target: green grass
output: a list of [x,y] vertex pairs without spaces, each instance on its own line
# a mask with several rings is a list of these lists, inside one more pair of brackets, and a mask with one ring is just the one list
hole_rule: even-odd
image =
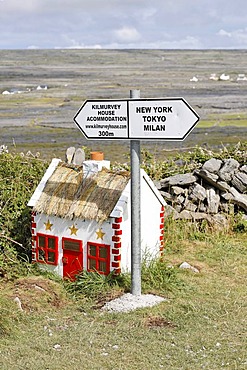
[[[152,308],[140,309],[127,314],[101,312],[94,300],[67,298],[67,303],[56,309],[48,302],[39,310],[20,313],[18,318],[10,318],[15,324],[15,331],[3,336],[0,340],[0,370],[33,369],[37,370],[78,369],[147,369],[145,370],[162,368],[174,370],[179,369],[245,369],[247,364],[246,349],[247,345],[246,320],[246,308],[247,279],[246,274],[247,252],[246,234],[227,235],[203,233],[193,238],[194,234],[185,227],[173,239],[172,243],[167,243],[164,265],[174,271],[173,278],[174,286],[170,285],[170,289],[162,289],[164,282],[161,282],[162,265],[154,265],[150,267],[157,277],[157,281],[161,284],[160,291],[167,296],[168,300]],[[147,270],[143,269],[143,292],[157,292],[157,286],[151,284],[147,285]],[[184,260],[199,268],[200,273],[182,270],[177,267]],[[171,235],[171,229],[166,231],[166,236]]]
[[245,113],[238,113],[240,114],[234,113],[236,114],[223,114],[211,115],[206,119],[204,119],[200,120],[197,127],[202,128],[208,128],[216,126],[221,127],[227,127],[231,126],[238,127],[247,127],[247,114]]
[[55,107],[53,106],[58,106],[63,103],[63,99],[61,98],[50,96],[31,96],[27,94],[22,94],[18,95],[8,95],[7,98],[5,96],[1,98],[0,99],[0,106],[6,107],[6,101],[7,99],[8,108],[12,106],[21,105],[25,104],[33,107],[38,106],[50,106]]

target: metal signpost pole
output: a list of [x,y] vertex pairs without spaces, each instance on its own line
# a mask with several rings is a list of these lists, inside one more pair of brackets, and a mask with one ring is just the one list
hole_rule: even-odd
[[[131,140],[130,144],[131,164],[131,293],[136,296],[141,295],[141,225],[140,218],[141,220],[140,207],[140,144],[140,140]],[[140,90],[130,90],[130,98],[135,99],[140,99]]]

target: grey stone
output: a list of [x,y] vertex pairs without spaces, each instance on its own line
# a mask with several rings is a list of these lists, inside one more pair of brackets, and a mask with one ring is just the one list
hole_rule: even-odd
[[209,171],[201,169],[202,170],[196,171],[194,171],[196,175],[200,176],[201,178],[210,184],[215,185],[218,179],[218,175],[216,174],[210,173]]
[[85,153],[83,149],[79,148],[77,148],[74,155],[73,160],[74,161],[72,161],[74,165],[82,166],[84,161],[85,161]]
[[186,161],[182,159],[179,159],[175,161],[175,164],[179,167],[183,167],[186,163]]
[[207,208],[209,213],[213,213],[214,214],[218,213],[219,206],[220,202],[220,197],[215,191],[213,188],[206,190],[207,196],[208,208]]
[[161,185],[161,184],[159,180],[153,180],[153,182],[156,188],[159,190],[162,188]]
[[175,199],[176,204],[182,205],[185,199],[185,197],[180,194],[180,195],[176,197],[176,201]]
[[197,205],[188,200],[187,200],[184,205],[184,208],[189,211],[195,212],[197,208]]
[[182,210],[182,205],[180,204],[174,204],[175,211],[176,210],[179,214]]
[[[187,173],[185,174],[180,174],[172,176],[166,179],[165,180],[164,184],[167,184],[168,181],[168,186],[177,186],[175,185],[182,186],[186,186],[196,182],[198,178],[191,173]],[[163,187],[163,182],[164,180],[161,180],[161,184]]]
[[196,273],[199,273],[199,270],[195,267],[186,262],[184,262],[178,267],[181,269],[188,269]]
[[224,163],[222,167],[219,171],[218,174],[221,180],[228,182],[231,180],[236,171],[239,167],[240,166],[238,161],[234,160],[236,159],[229,158],[229,159],[224,160]]
[[194,184],[194,185],[190,187],[190,195],[194,200],[195,198],[202,201],[206,198],[206,191],[204,187],[199,184],[195,183],[197,184]]
[[169,187],[169,181],[170,177],[163,179],[160,180],[160,185],[158,189],[165,189]]
[[189,187],[188,199],[192,200],[193,201],[198,202],[198,199],[191,190]]
[[224,181],[218,181],[215,186],[220,190],[223,191],[228,191],[230,189],[230,185],[228,184]]
[[211,158],[203,164],[202,169],[210,172],[211,173],[216,173],[220,170],[222,163],[222,161],[218,159],[212,158]]
[[247,173],[247,165],[243,165],[240,169],[240,171]]
[[160,193],[167,202],[168,200],[168,202],[173,200],[173,198],[171,194],[167,192],[161,190],[159,191]]
[[246,174],[243,172],[237,172],[233,177],[231,182],[234,187],[242,193],[246,192],[247,190],[247,174]]
[[222,200],[219,207],[219,210],[224,212],[225,213],[229,213],[229,204],[227,202],[223,202],[223,200]]
[[231,187],[224,181],[219,181],[218,178],[219,178],[218,175],[208,172],[210,171],[203,170],[199,170],[201,171],[195,171],[198,176],[200,177],[207,183],[222,191],[228,190]]
[[201,212],[206,212],[207,210],[207,208],[203,202],[200,202],[198,206],[198,211]]
[[233,187],[231,187],[230,190],[230,192],[222,193],[221,196],[226,200],[232,203],[237,205],[241,208],[246,212],[247,212],[247,195],[244,195],[240,193]]
[[221,195],[221,197],[227,201],[231,201],[233,198],[232,194],[229,192],[224,192],[226,193],[222,192]]
[[231,187],[230,191],[233,198],[231,200],[240,207],[244,209],[247,213],[247,195],[241,194],[233,187]]
[[211,216],[206,213],[200,212],[191,212],[192,219],[195,221],[204,220],[208,220],[206,221],[211,222],[212,219]]
[[172,186],[171,189],[171,194],[176,195],[184,194],[186,189],[176,186]]
[[75,147],[71,147],[67,148],[65,157],[67,163],[70,164],[71,164],[75,153]]
[[172,217],[176,218],[178,217],[178,213],[172,206],[168,205],[166,205],[164,209],[164,216],[165,218],[169,217],[173,216]]
[[184,210],[182,211],[177,215],[176,219],[181,219],[192,220],[192,216],[190,211]]
[[14,299],[14,301],[17,305],[20,311],[23,311],[22,304],[22,303],[19,297],[17,295]]

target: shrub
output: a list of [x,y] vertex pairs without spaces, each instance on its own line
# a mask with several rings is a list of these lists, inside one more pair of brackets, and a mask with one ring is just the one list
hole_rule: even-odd
[[30,156],[19,154],[12,154],[4,152],[5,153],[0,154],[0,242],[6,241],[6,237],[9,237],[18,243],[13,245],[11,241],[7,243],[10,247],[14,247],[21,255],[29,254],[30,248],[31,231],[30,230],[30,211],[27,206],[27,204],[32,194],[43,175],[48,163],[37,158]]

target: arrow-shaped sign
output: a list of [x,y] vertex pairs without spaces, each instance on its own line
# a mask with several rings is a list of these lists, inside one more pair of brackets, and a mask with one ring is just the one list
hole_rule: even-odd
[[171,141],[182,140],[188,135],[195,126],[199,120],[199,116],[197,114],[183,98],[170,98],[165,99],[139,99],[117,100],[104,100],[96,101],[87,99],[75,116],[74,120],[78,127],[88,139],[141,139],[148,140],[150,139]]

